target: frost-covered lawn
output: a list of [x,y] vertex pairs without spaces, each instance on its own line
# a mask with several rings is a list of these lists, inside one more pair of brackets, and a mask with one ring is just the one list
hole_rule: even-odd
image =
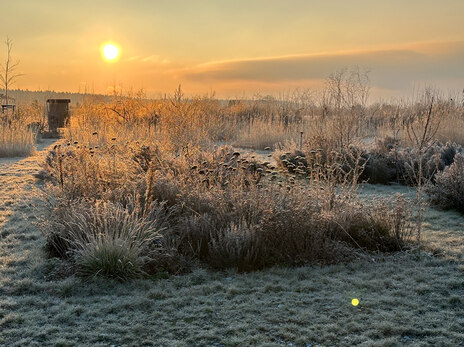
[[[385,257],[371,257],[347,265],[311,266],[300,268],[275,268],[248,274],[213,272],[199,270],[187,275],[155,280],[141,280],[124,284],[101,280],[86,282],[66,274],[65,268],[59,260],[45,259],[42,248],[45,240],[31,223],[36,212],[15,194],[29,194],[34,182],[32,174],[38,171],[42,153],[23,160],[0,162],[0,346],[197,346],[291,345],[295,346],[336,345],[416,345],[453,346],[464,345],[464,226],[464,217],[456,213],[430,210],[427,215],[424,234],[427,247],[433,247],[439,255],[423,252],[422,258],[406,253]],[[394,186],[387,187],[365,185],[363,191],[364,196],[387,196],[395,192],[414,194],[404,187]],[[351,305],[352,297],[361,301],[357,307]]]

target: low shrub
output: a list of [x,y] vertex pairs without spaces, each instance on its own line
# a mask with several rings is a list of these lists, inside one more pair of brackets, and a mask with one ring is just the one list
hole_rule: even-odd
[[406,200],[400,195],[396,195],[395,199],[391,200],[379,200],[364,204],[357,202],[346,204],[343,209],[340,209],[331,222],[335,231],[338,235],[337,238],[355,246],[373,251],[387,252],[398,251],[408,247],[408,242],[412,240],[411,210],[408,206]]
[[425,184],[430,181],[434,181],[437,173],[443,170],[454,162],[454,156],[462,151],[462,147],[454,143],[448,143],[443,144],[439,143],[427,146],[425,152],[420,152],[416,147],[409,147],[390,152],[389,157],[395,160],[400,172],[400,182],[410,185],[417,184],[417,177],[414,177],[419,170],[420,161],[422,162],[423,184]]
[[246,222],[242,221],[237,223],[231,223],[231,225],[218,231],[210,231],[210,235],[207,239],[208,253],[208,263],[214,268],[222,269],[234,267],[241,271],[253,270],[262,260],[262,253],[260,241],[257,232],[248,226]]
[[411,147],[402,148],[394,139],[386,138],[377,141],[376,147],[367,149],[361,146],[352,145],[345,148],[338,148],[326,144],[316,145],[322,141],[313,141],[307,142],[304,151],[294,150],[289,150],[278,152],[275,158],[279,166],[290,173],[307,176],[316,174],[325,176],[338,177],[339,182],[347,181],[348,176],[350,181],[356,178],[358,182],[368,182],[374,184],[388,184],[392,182],[408,185],[413,185],[417,184],[416,174],[419,170],[419,163],[422,163],[423,183],[434,180],[437,173],[453,163],[455,155],[462,152],[462,146],[448,142],[444,144],[440,143],[428,146],[426,150],[421,152],[417,148]]
[[426,191],[432,203],[445,209],[453,209],[464,212],[464,156],[459,153],[454,156],[454,162],[436,175],[434,183],[430,184],[426,187]]
[[356,185],[361,179],[363,173],[368,162],[368,157],[363,149],[352,145],[345,148],[336,149],[333,145],[323,143],[322,139],[313,139],[305,144],[305,150],[289,149],[290,143],[287,144],[287,148],[275,152],[274,157],[278,166],[286,172],[293,174],[299,177],[306,177],[311,180],[316,181],[333,182],[342,185]]

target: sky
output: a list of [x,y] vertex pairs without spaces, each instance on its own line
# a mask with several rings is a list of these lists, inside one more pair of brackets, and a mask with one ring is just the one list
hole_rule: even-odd
[[[464,86],[464,0],[390,0],[386,1],[344,0],[168,0],[91,0],[24,0],[2,1],[0,35],[13,40],[13,58],[20,60],[19,71],[24,74],[13,87],[22,89],[106,93],[116,86],[136,90],[143,88],[149,96],[172,92],[180,83],[187,94],[198,94],[216,92],[216,96],[228,98],[257,94],[273,94],[298,88],[319,89],[330,74],[340,69],[356,66],[368,70],[374,95],[387,97],[400,95],[423,85],[432,85],[445,90],[462,90]],[[102,58],[102,46],[110,41],[120,48],[120,58],[113,63]],[[0,59],[4,60],[6,52],[5,45],[0,45]]]

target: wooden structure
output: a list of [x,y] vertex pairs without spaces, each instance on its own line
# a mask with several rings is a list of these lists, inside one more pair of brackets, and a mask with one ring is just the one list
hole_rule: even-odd
[[[14,104],[15,100],[15,98],[11,97],[6,98],[6,95],[4,94],[0,94],[1,106],[1,113],[14,113],[16,108],[16,105]],[[11,100],[14,103],[10,103]]]
[[14,114],[16,106],[17,105],[7,104],[2,104],[1,107],[1,112],[4,113],[5,113],[5,111],[11,110]]
[[57,133],[59,128],[64,128],[69,122],[70,115],[69,110],[69,103],[72,101],[69,99],[47,99],[47,111],[49,131],[51,133]]

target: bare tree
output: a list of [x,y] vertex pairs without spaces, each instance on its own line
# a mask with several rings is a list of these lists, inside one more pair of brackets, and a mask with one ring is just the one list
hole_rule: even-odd
[[366,108],[370,92],[369,70],[362,69],[357,66],[355,66],[350,69],[346,68],[340,69],[330,75],[326,80],[326,87],[331,104],[337,111],[343,108],[348,109],[352,109],[358,106]]
[[322,110],[324,118],[332,117],[334,128],[337,134],[337,142],[339,147],[344,147],[350,144],[354,137],[358,135],[361,126],[365,126],[367,105],[370,91],[369,70],[363,70],[358,67],[354,67],[350,69],[345,68],[332,73],[326,80],[326,85],[323,96],[323,101]]
[[1,86],[5,91],[6,104],[8,104],[8,91],[12,84],[16,81],[18,77],[23,76],[19,72],[18,74],[17,69],[19,65],[19,60],[13,61],[11,54],[13,46],[13,41],[7,36],[5,43],[7,50],[7,54],[5,62],[1,64],[0,76],[0,80]]
[[[417,228],[418,250],[420,255],[422,243],[422,230],[427,206],[424,197],[424,187],[431,181],[432,176],[424,174],[424,162],[426,153],[435,143],[435,136],[440,126],[441,120],[446,116],[448,111],[445,104],[442,102],[438,91],[429,87],[425,89],[421,100],[411,107],[406,119],[406,129],[410,142],[414,145],[417,150],[417,158],[412,158],[410,163],[411,169],[411,177],[417,185],[416,204],[418,210],[417,217]],[[416,166],[415,160],[418,161]]]

